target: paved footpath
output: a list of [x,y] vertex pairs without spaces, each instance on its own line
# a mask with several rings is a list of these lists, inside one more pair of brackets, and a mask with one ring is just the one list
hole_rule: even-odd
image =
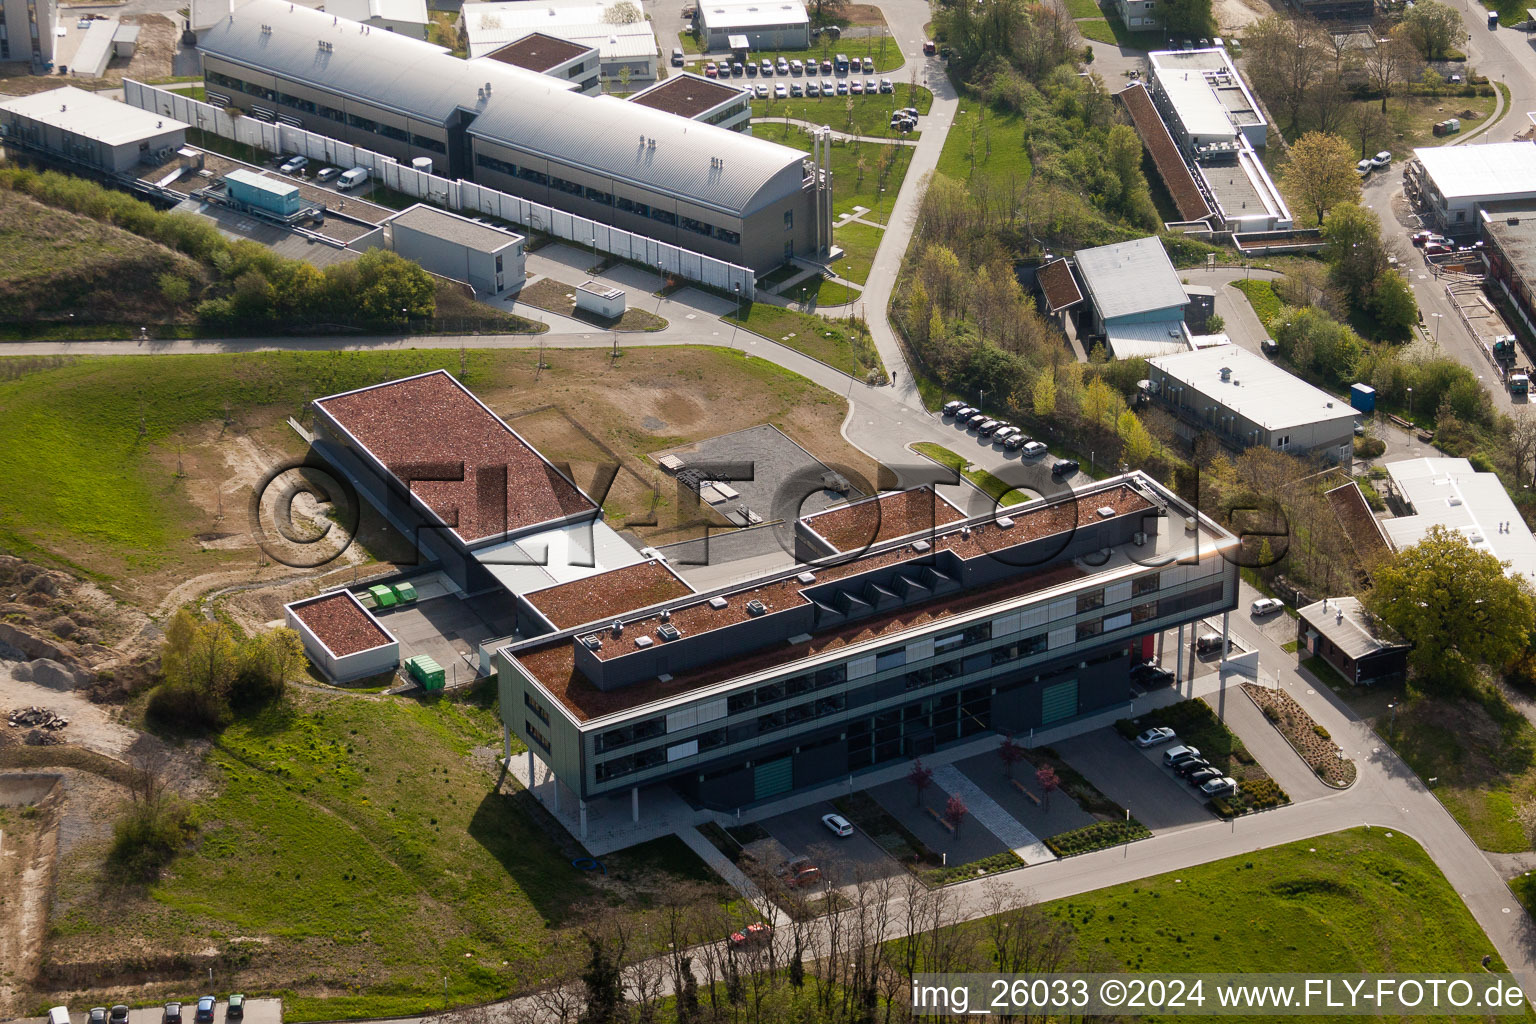
[[944,791],[961,797],[970,815],[981,825],[996,836],[1006,845],[1028,866],[1055,860],[1056,856],[1027,828],[954,765],[944,765],[933,769],[933,781]]

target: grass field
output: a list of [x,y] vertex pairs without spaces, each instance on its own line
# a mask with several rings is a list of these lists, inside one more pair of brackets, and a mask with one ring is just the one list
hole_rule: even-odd
[[[890,115],[899,107],[914,106],[925,116],[931,108],[932,94],[928,89],[896,80],[894,93],[856,96],[804,97],[784,99],[756,99],[752,101],[753,121],[770,122],[786,118],[826,125],[839,132],[882,138],[904,138],[914,141],[920,137],[921,131],[900,136],[890,128]],[[795,78],[791,81],[804,83],[805,79]]]
[[835,242],[844,248],[845,255],[832,269],[840,276],[859,285],[866,283],[877,250],[885,234],[884,230],[873,225],[850,221],[834,230]]
[[[833,144],[832,153],[834,215],[850,212],[857,206],[870,211],[865,217],[883,223],[900,188],[910,163],[913,147],[876,143],[841,142]],[[802,129],[779,122],[765,121],[753,128],[757,137],[810,151],[810,135]],[[882,196],[881,168],[888,165],[883,186],[885,190]]]
[[1015,114],[998,112],[985,107],[974,97],[967,96],[963,99],[954,124],[947,137],[936,168],[937,172],[962,182],[983,183],[993,189],[1020,188],[1030,178],[1031,168],[1026,148],[1024,119]]
[[[764,303],[754,303],[746,308],[744,316],[728,315],[723,320],[802,352],[860,380],[867,380],[872,372],[881,383],[887,379],[886,372],[871,340],[858,328],[843,322]],[[829,286],[835,302],[842,290],[840,286]]]
[[1080,19],[1075,22],[1077,28],[1081,35],[1086,39],[1112,45],[1116,43],[1116,35],[1115,30],[1107,20],[1101,17],[1089,17]]
[[1248,299],[1257,317],[1266,328],[1278,318],[1282,307],[1282,302],[1273,287],[1273,282],[1266,280],[1231,281],[1231,286],[1244,294]]
[[956,470],[990,497],[1000,506],[1016,505],[1032,500],[1031,496],[1007,483],[984,469],[971,469],[969,462],[953,451],[931,442],[919,442],[912,445],[913,450],[949,468]]
[[797,302],[807,309],[842,306],[858,299],[861,289],[830,278],[819,273],[784,293],[784,297]]
[[217,791],[196,805],[202,823],[200,843],[147,891],[115,891],[114,914],[101,915],[95,886],[82,870],[66,870],[60,881],[61,912],[55,916],[55,958],[111,961],[116,948],[196,949],[210,944],[245,948],[249,962],[224,977],[227,985],[249,992],[283,992],[288,1020],[411,1013],[442,1006],[445,977],[451,1003],[482,1001],[534,985],[548,974],[547,958],[556,939],[609,908],[638,924],[675,885],[701,884],[721,903],[735,896],[678,840],[605,858],[606,876],[578,871],[569,862],[581,852],[524,792],[498,787],[490,756],[501,736],[490,689],[485,699],[417,701],[295,693],[282,705],[224,730],[208,755]]
[[1095,0],[1066,0],[1065,6],[1069,15],[1074,19],[1097,18],[1103,18],[1104,15]]
[[1399,706],[1395,717],[1375,724],[1422,779],[1436,778],[1432,790],[1480,848],[1494,852],[1515,853],[1532,849],[1515,816],[1516,805],[1536,798],[1536,729],[1498,694],[1488,691],[1480,699],[1418,697]]
[[1503,970],[1491,944],[1440,871],[1413,839],[1379,830],[1355,829],[1214,862],[1048,904],[1045,909],[1073,926],[1083,947],[1104,952],[1130,971],[1248,971],[1437,972],[1478,971],[1483,954],[1493,954],[1492,971]]

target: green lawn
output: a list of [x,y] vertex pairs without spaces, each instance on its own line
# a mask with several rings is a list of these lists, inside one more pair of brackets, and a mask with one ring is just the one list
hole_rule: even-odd
[[1116,31],[1107,20],[1101,17],[1080,19],[1075,23],[1081,35],[1086,39],[1112,45],[1116,44]]
[[1267,329],[1279,316],[1283,304],[1274,290],[1272,281],[1264,280],[1232,281],[1230,286],[1245,294],[1259,320]]
[[1097,19],[1105,17],[1095,0],[1066,0],[1065,6],[1069,15],[1075,19]]
[[1529,872],[1525,872],[1509,880],[1509,885],[1515,896],[1528,913],[1536,918],[1536,876]]
[[[771,129],[770,122],[789,118],[825,125],[843,133],[881,138],[900,138],[890,127],[891,114],[899,107],[915,106],[922,114],[928,114],[932,103],[932,94],[928,89],[896,81],[894,93],[856,96],[793,97],[786,99],[755,99],[752,103],[753,122],[766,122],[753,131],[758,134]],[[904,137],[910,140],[919,139],[921,132],[913,132]],[[790,81],[798,83],[805,81],[797,78]]]
[[[1069,5],[1069,10],[1078,18],[1086,17],[1092,20],[1078,20],[1077,26],[1084,37],[1097,41],[1143,51],[1159,49],[1166,44],[1166,39],[1161,33],[1153,31],[1132,31],[1125,27],[1118,17],[1101,9],[1096,9],[1080,16]],[[1092,26],[1094,31],[1089,31],[1087,26]]]
[[108,943],[137,946],[141,935],[168,948],[242,948],[249,962],[224,974],[228,988],[284,993],[287,1020],[418,1013],[441,1007],[444,995],[455,1004],[488,1000],[535,986],[549,976],[552,939],[585,921],[595,906],[617,906],[636,925],[671,887],[689,882],[707,885],[724,902],[733,896],[683,844],[673,840],[605,858],[606,877],[577,871],[569,862],[579,851],[524,793],[500,792],[481,750],[500,745],[493,690],[482,700],[404,700],[298,693],[253,720],[236,723],[216,738],[208,757],[216,790],[197,803],[201,841],[147,891],[114,892],[112,914],[102,914],[96,885],[76,872],[61,879],[62,912],[55,918],[56,939],[67,949]]
[[984,469],[971,469],[968,461],[953,451],[931,442],[917,442],[911,446],[914,451],[958,472],[990,497],[1000,506],[1016,505],[1032,500],[1032,496],[1004,481]]
[[[860,380],[867,380],[872,373],[880,383],[888,379],[883,364],[868,335],[847,323],[764,303],[754,303],[747,307],[745,317],[726,315],[723,320],[800,351]],[[834,286],[831,290],[835,301],[839,290]]]
[[1132,971],[1307,972],[1477,972],[1484,953],[1493,954],[1492,971],[1504,969],[1491,944],[1451,886],[1418,844],[1406,836],[1379,829],[1354,829],[1205,864],[1047,904],[1044,909],[1072,925],[1084,950],[1098,950]]
[[984,107],[976,97],[966,96],[962,100],[954,125],[948,134],[937,167],[937,172],[962,182],[985,181],[991,189],[1021,188],[1030,177],[1031,168],[1025,143],[1025,120],[1016,114],[999,112]]
[[783,295],[810,308],[831,307],[845,305],[851,301],[856,301],[861,293],[861,289],[819,274],[804,281]]
[[845,250],[845,256],[832,268],[838,275],[861,285],[866,282],[878,247],[885,233],[884,229],[855,221],[851,221],[835,229],[834,234],[835,242]]

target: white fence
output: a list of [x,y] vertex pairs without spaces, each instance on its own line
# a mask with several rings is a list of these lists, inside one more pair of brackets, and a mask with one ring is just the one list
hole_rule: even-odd
[[251,117],[232,117],[222,109],[180,93],[125,79],[123,84],[126,103],[170,117],[219,136],[277,154],[298,154],[339,167],[367,167],[377,181],[392,189],[452,210],[486,214],[588,248],[595,244],[596,250],[717,289],[752,302],[755,297],[755,272],[744,267],[463,180],[451,180],[401,164],[391,157],[285,124],[267,122]]

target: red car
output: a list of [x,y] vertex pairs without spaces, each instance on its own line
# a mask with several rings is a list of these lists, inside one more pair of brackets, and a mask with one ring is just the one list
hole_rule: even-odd
[[1436,255],[1449,253],[1453,251],[1450,246],[1437,242],[1426,242],[1422,248],[1426,256]]
[[931,40],[925,40],[923,44],[923,54],[929,56],[935,55],[937,52],[937,47],[935,42]]
[[817,884],[821,877],[820,869],[810,861],[805,859],[799,859],[786,864],[780,871],[780,877],[788,887],[805,887]]
[[771,939],[772,927],[764,922],[757,922],[749,925],[743,930],[732,933],[728,939],[729,945],[735,949],[746,949],[764,945]]
[[1423,247],[1433,235],[1433,232],[1426,230],[1422,230],[1412,234],[1409,239],[1414,247]]

